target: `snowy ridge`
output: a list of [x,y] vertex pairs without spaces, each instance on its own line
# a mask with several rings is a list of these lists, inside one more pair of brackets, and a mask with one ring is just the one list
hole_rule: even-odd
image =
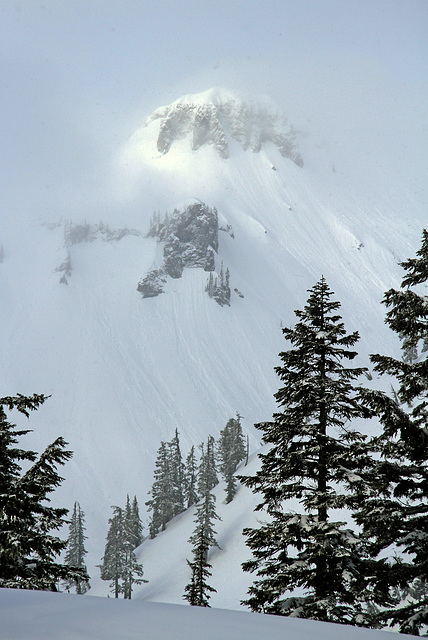
[[279,149],[282,156],[292,159],[299,166],[303,165],[302,159],[295,146],[294,134],[286,119],[270,106],[243,102],[234,94],[226,90],[218,88],[199,94],[184,96],[170,105],[158,109],[146,119],[145,127],[159,120],[159,134],[157,138],[157,150],[163,154],[167,154],[176,141],[187,137],[191,137],[190,148],[195,151],[205,144],[211,144],[222,158],[229,158],[230,154],[228,138],[232,138],[245,150],[250,149],[254,152],[259,152],[265,143],[271,142]]

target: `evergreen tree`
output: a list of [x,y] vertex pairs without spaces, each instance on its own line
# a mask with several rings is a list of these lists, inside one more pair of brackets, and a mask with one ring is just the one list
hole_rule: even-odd
[[[67,541],[67,547],[65,557],[65,564],[71,567],[77,567],[87,573],[87,568],[84,561],[87,552],[84,545],[84,541],[88,538],[84,534],[85,528],[84,524],[85,520],[85,513],[81,510],[79,502],[75,502],[69,528],[69,535]],[[87,592],[90,587],[88,580],[79,578],[72,581],[66,581],[65,585],[67,589],[73,586],[76,590],[76,594],[83,594]]]
[[165,530],[167,524],[172,518],[174,514],[175,497],[172,494],[171,487],[172,483],[171,474],[171,463],[168,446],[165,442],[161,442],[158,452],[156,463],[155,462],[154,481],[150,493],[152,497],[146,503],[148,510],[153,512],[151,520],[149,524],[149,532],[150,538],[154,538],[159,532]]
[[176,429],[174,437],[171,442],[166,443],[162,441],[158,452],[158,456],[155,465],[154,475],[155,479],[150,492],[152,498],[146,502],[149,511],[153,512],[149,527],[150,538],[153,538],[161,531],[165,530],[167,523],[174,517],[184,510],[184,465],[182,461],[178,431]]
[[134,549],[141,545],[144,539],[143,532],[143,526],[140,518],[139,511],[139,507],[138,502],[136,496],[134,496],[131,509],[132,525],[132,537],[133,549]]
[[173,440],[169,444],[170,465],[171,473],[171,489],[172,511],[173,517],[184,511],[184,465],[182,461],[182,457],[180,447],[178,430],[176,428]]
[[133,584],[140,584],[148,581],[143,579],[143,568],[137,561],[133,548],[135,538],[133,527],[132,510],[128,496],[125,510],[117,506],[112,507],[113,514],[109,521],[109,529],[107,534],[104,555],[100,566],[101,579],[110,581],[111,591],[117,599],[122,592],[125,599],[131,599],[132,589]]
[[211,567],[208,561],[208,553],[210,548],[214,546],[219,548],[215,537],[216,533],[212,526],[215,519],[220,519],[215,510],[215,497],[208,491],[199,506],[198,506],[195,519],[196,527],[189,541],[193,546],[193,561],[187,561],[191,571],[191,581],[185,588],[183,598],[187,600],[191,606],[200,606],[209,607],[208,603],[211,593],[216,591],[213,587],[208,584],[207,580],[212,575],[210,571]]
[[184,479],[184,495],[186,508],[189,508],[198,502],[198,497],[196,485],[197,485],[197,465],[194,446],[192,446],[186,460]]
[[[426,294],[428,279],[428,232],[424,229],[421,248],[417,252],[417,257],[402,262],[401,266],[405,271],[400,290],[391,289],[385,293],[383,302],[389,309],[386,315],[386,324],[403,339],[403,360],[377,354],[371,357],[377,372],[394,376],[399,383],[392,399],[381,393],[368,394],[370,405],[378,414],[383,427],[383,433],[373,440],[372,446],[377,450],[379,460],[373,472],[377,484],[374,491],[366,495],[357,518],[367,536],[371,538],[374,550],[380,554],[392,548],[397,556],[391,567],[390,583],[397,588],[413,588],[428,581],[428,434],[428,359],[424,356],[417,358],[416,353],[420,343],[424,344],[428,335],[428,310]],[[428,596],[426,592],[419,597],[407,599],[393,608],[385,608],[380,615],[381,619],[399,627],[402,632],[418,635],[428,625]],[[412,349],[414,357],[406,357]]]
[[110,586],[115,598],[118,598],[121,591],[121,579],[124,571],[125,563],[125,550],[123,530],[124,530],[124,516],[123,509],[117,506],[113,506],[113,516],[108,520],[109,528],[106,539],[105,551],[101,562],[100,569],[101,579],[110,581]]
[[[46,400],[46,396],[35,394],[29,397],[19,394],[17,396],[0,398],[0,587],[15,587],[27,589],[56,591],[58,581],[85,579],[87,576],[83,570],[58,563],[56,559],[68,544],[53,534],[65,524],[66,509],[49,507],[49,494],[62,483],[62,479],[57,472],[58,465],[63,465],[73,454],[66,449],[67,444],[62,437],[56,439],[40,456],[34,451],[21,449],[18,445],[20,438],[28,433],[28,430],[17,430],[15,426],[8,421],[5,408],[14,409],[28,417],[30,412],[38,409]],[[22,470],[23,464],[28,470]]]
[[[351,428],[350,421],[355,418],[369,418],[373,414],[362,402],[360,389],[353,384],[366,369],[346,367],[343,361],[353,360],[357,354],[352,348],[359,338],[357,331],[348,335],[337,311],[341,303],[330,300],[332,293],[323,277],[312,289],[303,311],[295,311],[298,321],[293,329],[283,328],[283,333],[292,348],[280,354],[282,364],[275,369],[283,385],[274,396],[281,410],[273,415],[273,421],[255,425],[264,432],[263,440],[272,447],[261,456],[261,467],[255,476],[240,479],[263,497],[256,509],[266,511],[270,519],[258,529],[243,530],[254,558],[242,565],[245,571],[257,572],[257,579],[249,590],[250,597],[244,602],[254,611],[366,626],[374,625],[370,604],[384,604],[389,595],[380,580],[371,578],[379,575],[384,562],[372,560],[366,547],[347,523],[331,519],[337,509],[355,507],[354,485],[360,482],[360,474],[371,464],[362,435]],[[298,500],[301,506],[301,512],[290,512],[286,505],[288,499]],[[303,595],[293,595],[297,588]]]
[[135,509],[132,509],[136,502],[135,497],[132,507],[128,494],[124,512],[123,529],[122,533],[124,554],[122,571],[121,575],[122,579],[122,583],[120,590],[123,594],[125,599],[131,599],[132,592],[134,584],[141,584],[148,581],[142,578],[144,573],[142,567],[137,561],[134,551],[137,545],[135,543],[137,539],[136,534]]
[[222,261],[219,276],[214,278],[211,272],[206,284],[205,290],[211,298],[214,298],[217,303],[221,306],[227,305],[230,306],[230,299],[231,295],[230,284],[230,272],[227,267],[225,274],[224,271],[223,262]]
[[218,484],[218,480],[215,457],[215,442],[213,437],[209,434],[206,447],[206,449],[203,443],[200,446],[201,452],[201,456],[198,474],[198,492],[201,497],[203,497],[213,489]]
[[227,423],[224,429],[220,432],[220,436],[218,444],[219,469],[226,483],[226,503],[230,503],[236,492],[236,477],[234,475],[239,463],[246,458],[246,447],[241,424],[241,416],[237,413],[235,418],[231,418]]

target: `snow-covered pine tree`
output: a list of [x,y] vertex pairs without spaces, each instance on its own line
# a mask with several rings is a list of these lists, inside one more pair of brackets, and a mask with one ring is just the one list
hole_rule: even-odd
[[[60,437],[47,447],[40,456],[34,451],[21,449],[17,445],[21,437],[27,434],[30,430],[17,430],[15,425],[8,421],[5,408],[14,409],[28,417],[31,411],[37,410],[48,398],[43,395],[26,396],[19,394],[17,396],[0,398],[0,587],[18,588],[56,591],[59,581],[83,579],[88,578],[82,569],[76,569],[57,562],[56,558],[65,548],[67,543],[54,535],[66,522],[67,509],[48,506],[49,494],[62,483],[62,479],[57,472],[58,465],[63,465],[73,454],[66,449],[67,443]],[[24,463],[27,471],[21,470]]]
[[[392,547],[400,559],[392,563],[389,580],[393,586],[409,588],[428,582],[428,362],[422,346],[421,356],[399,359],[378,354],[370,356],[377,372],[395,377],[398,383],[392,399],[381,393],[369,393],[370,405],[379,415],[383,428],[383,433],[373,440],[372,446],[378,451],[379,461],[372,473],[377,481],[375,490],[365,497],[358,514],[358,520],[367,536],[371,537],[376,552],[383,553]],[[424,229],[421,248],[417,252],[417,257],[402,262],[401,266],[406,272],[399,290],[391,289],[385,293],[383,302],[389,309],[386,315],[386,323],[400,337],[405,337],[403,348],[416,354],[420,344],[426,341],[428,334],[428,300],[426,289],[428,282],[428,232]],[[417,635],[428,628],[428,591],[418,598],[409,598],[395,607],[383,609],[381,619],[399,627],[400,631]]]
[[125,564],[124,524],[124,513],[123,509],[117,506],[112,506],[113,514],[108,521],[109,527],[106,539],[105,551],[99,567],[100,569],[101,579],[110,581],[110,588],[116,599],[121,591],[121,580],[124,572]]
[[219,469],[226,483],[226,503],[230,503],[235,495],[237,479],[236,481],[235,473],[239,463],[246,458],[246,446],[241,424],[241,417],[238,412],[235,418],[231,418],[227,423],[224,429],[220,432],[220,436],[217,447],[219,462]]
[[171,464],[170,450],[166,442],[161,442],[156,460],[154,474],[154,481],[150,492],[149,493],[152,497],[146,503],[148,510],[152,512],[152,516],[149,525],[149,532],[150,538],[154,538],[159,532],[165,530],[167,524],[172,518],[174,514],[174,510],[175,498],[172,491]]
[[195,455],[195,447],[192,446],[186,460],[184,478],[184,496],[186,509],[197,503],[198,499],[197,488],[197,463]]
[[168,443],[170,459],[171,479],[171,489],[172,511],[173,517],[184,511],[184,465],[182,461],[182,457],[180,447],[178,430],[176,428],[174,437],[170,443]]
[[[360,400],[360,389],[353,384],[366,370],[362,367],[348,368],[342,361],[353,360],[357,354],[352,348],[359,338],[358,331],[347,335],[341,316],[336,313],[341,303],[330,300],[332,293],[323,277],[309,292],[309,297],[303,311],[295,311],[298,321],[292,329],[284,328],[282,333],[292,348],[279,354],[282,362],[276,369],[282,385],[275,395],[280,410],[273,415],[273,421],[255,425],[264,432],[263,441],[271,446],[267,453],[260,454],[261,469],[253,476],[239,478],[263,498],[255,510],[267,512],[268,519],[260,528],[243,530],[254,558],[243,564],[244,571],[256,572],[258,578],[250,588],[248,599],[243,602],[254,611],[366,626],[374,624],[370,610],[371,603],[383,604],[387,595],[372,578],[374,565],[364,545],[349,523],[333,520],[338,509],[353,507],[353,484],[359,481],[359,472],[370,466],[363,435],[352,429],[351,421],[355,418],[369,418],[371,413]],[[294,502],[292,511],[287,503],[291,498]],[[298,511],[295,507],[296,501],[301,504]]]
[[135,495],[132,502],[131,511],[131,519],[132,541],[134,550],[142,543],[144,538],[143,533],[143,527],[139,512],[139,508],[138,501]]
[[230,306],[230,299],[231,295],[230,284],[230,272],[227,267],[225,274],[224,272],[223,261],[221,265],[219,276],[214,278],[211,271],[205,288],[205,290],[209,296],[214,299],[221,306],[227,305]]
[[148,581],[142,578],[144,574],[142,565],[138,563],[137,559],[134,552],[136,545],[135,511],[133,507],[135,503],[135,497],[132,507],[128,494],[123,517],[123,530],[122,534],[124,555],[122,573],[122,581],[119,592],[123,593],[124,599],[131,599],[134,584],[139,585]]
[[230,303],[231,292],[230,287],[230,271],[228,267],[226,270],[224,288],[224,296],[226,304]]
[[214,289],[214,280],[212,272],[210,272],[205,289],[205,290],[208,294],[209,297],[213,297]]
[[[84,535],[85,529],[85,515],[78,502],[75,502],[69,528],[69,532],[65,557],[65,563],[71,567],[77,567],[87,573],[87,568],[84,561],[87,552],[84,545],[84,541],[88,538]],[[74,586],[77,595],[83,594],[87,592],[90,587],[88,579],[66,580],[65,586],[68,590]]]
[[213,436],[209,435],[207,441],[205,448],[204,443],[200,444],[201,455],[198,473],[198,492],[200,497],[202,498],[214,488],[218,484],[218,480],[215,457],[215,442]]
[[195,529],[189,541],[193,546],[193,561],[187,561],[191,571],[191,581],[185,588],[183,598],[187,600],[191,606],[198,606],[209,607],[208,601],[211,593],[217,591],[206,582],[212,575],[210,571],[211,567],[208,561],[208,553],[211,547],[215,546],[219,548],[218,544],[215,537],[216,533],[213,527],[213,520],[220,519],[215,510],[215,497],[210,492],[206,492],[205,496],[197,509],[195,521],[196,525]]

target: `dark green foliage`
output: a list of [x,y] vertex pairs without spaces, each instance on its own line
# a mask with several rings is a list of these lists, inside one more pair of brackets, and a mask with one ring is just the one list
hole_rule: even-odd
[[220,433],[217,449],[218,449],[219,469],[226,483],[226,503],[230,503],[236,492],[236,485],[237,481],[234,474],[240,462],[246,458],[246,447],[241,424],[241,416],[237,413],[235,418],[231,418],[227,423],[225,427]]
[[[61,484],[62,479],[57,472],[58,465],[63,465],[73,454],[66,449],[67,444],[62,437],[58,438],[40,455],[33,451],[26,451],[17,446],[20,438],[29,432],[26,430],[19,430],[7,420],[5,408],[14,409],[28,417],[30,412],[38,409],[46,400],[46,396],[35,394],[29,397],[18,394],[17,396],[0,398],[0,586],[30,589],[56,591],[58,581],[76,580],[88,578],[83,570],[69,567],[56,561],[57,556],[63,551],[67,543],[54,534],[65,524],[66,509],[49,507],[49,495]],[[23,462],[29,470],[22,472]]]
[[124,599],[131,599],[133,585],[147,582],[143,577],[143,568],[137,561],[134,551],[135,535],[132,507],[128,495],[125,509],[116,506],[112,507],[113,514],[109,521],[109,529],[107,534],[104,554],[100,568],[101,579],[110,581],[111,591],[117,599],[122,592]]
[[[409,587],[414,590],[418,584],[425,584],[428,580],[428,444],[428,359],[424,356],[428,333],[428,308],[426,290],[428,279],[428,232],[423,230],[422,245],[415,258],[400,263],[406,272],[399,290],[391,289],[386,292],[383,302],[389,309],[386,315],[386,323],[403,341],[403,360],[377,354],[371,357],[377,372],[394,376],[399,384],[392,399],[383,394],[369,393],[368,401],[379,417],[383,427],[383,433],[372,441],[372,446],[378,452],[379,460],[372,472],[376,480],[376,490],[367,495],[357,518],[366,535],[370,536],[375,552],[383,553],[392,546],[398,556],[392,567],[391,583],[398,588]],[[400,631],[417,635],[428,626],[428,598],[426,593],[420,598],[411,598],[395,607],[382,610],[381,619],[399,627]],[[421,357],[417,356],[418,347],[422,345]]]
[[113,516],[108,520],[109,528],[106,539],[105,549],[100,568],[101,579],[110,581],[110,585],[115,598],[119,598],[120,588],[120,582],[122,575],[124,563],[124,557],[125,553],[123,535],[124,516],[123,511],[120,507],[113,507]]
[[149,511],[153,511],[149,527],[150,538],[154,538],[159,532],[165,530],[167,523],[172,519],[174,511],[174,501],[171,490],[172,481],[171,480],[171,473],[169,451],[166,443],[162,441],[158,451],[158,456],[155,464],[154,477],[155,478],[150,493],[152,497],[146,504]]
[[[254,557],[243,565],[245,571],[256,572],[258,578],[250,589],[246,604],[255,611],[365,626],[375,625],[370,604],[384,604],[389,596],[380,576],[387,568],[386,563],[373,561],[366,546],[349,524],[333,519],[338,509],[354,509],[358,500],[354,487],[363,484],[362,474],[371,464],[363,435],[352,429],[350,423],[355,418],[368,418],[373,415],[361,399],[361,389],[353,383],[365,372],[364,368],[345,366],[344,362],[354,359],[357,354],[352,348],[359,339],[358,332],[347,334],[337,310],[341,304],[330,300],[332,294],[323,277],[312,289],[303,311],[295,311],[298,321],[293,329],[283,328],[284,337],[291,345],[291,349],[280,354],[282,364],[275,369],[283,385],[274,396],[281,410],[273,415],[273,421],[255,425],[263,431],[263,441],[271,446],[267,453],[260,455],[261,467],[255,476],[240,479],[263,497],[256,509],[268,513],[268,520],[258,529],[246,529],[247,543]],[[286,502],[291,499],[300,502],[300,511],[290,511]],[[303,595],[293,596],[297,589]]]
[[210,548],[218,545],[215,537],[216,533],[213,528],[213,521],[220,518],[215,511],[215,498],[211,493],[207,492],[200,505],[198,506],[195,519],[196,527],[189,541],[193,546],[193,562],[187,561],[192,573],[190,583],[185,587],[185,591],[183,597],[193,606],[200,606],[209,607],[208,601],[210,597],[210,593],[217,591],[208,584],[207,580],[212,575],[210,571],[211,567],[208,561],[208,553]]
[[148,510],[153,512],[149,527],[150,538],[153,538],[161,531],[165,530],[167,523],[174,517],[183,511],[185,507],[184,486],[185,482],[183,477],[185,472],[181,454],[178,433],[177,429],[175,435],[172,441],[168,443],[162,442],[158,451],[158,456],[156,461],[154,474],[155,480],[149,493],[152,497],[146,503]]
[[[85,520],[85,513],[81,510],[79,502],[75,502],[69,528],[69,535],[67,541],[67,547],[65,557],[65,561],[66,565],[81,569],[87,574],[87,568],[84,561],[87,552],[84,545],[84,541],[88,538],[84,534],[85,528],[84,524]],[[90,587],[88,579],[76,579],[71,581],[66,581],[65,585],[67,589],[75,586],[76,594],[84,594]]]
[[186,460],[184,479],[184,495],[186,508],[193,506],[198,501],[197,486],[197,462],[195,456],[195,448],[192,446]]
[[131,541],[134,549],[141,545],[144,539],[143,532],[143,526],[140,517],[139,512],[139,508],[138,501],[135,495],[132,502],[131,513]]
[[185,506],[184,505],[184,465],[182,461],[182,457],[180,447],[178,430],[176,428],[173,440],[169,444],[170,456],[171,478],[172,509],[173,517],[184,511]]
[[209,434],[206,446],[202,443],[200,446],[201,452],[201,456],[198,474],[198,492],[201,497],[203,497],[213,489],[218,484],[218,480],[215,457],[215,442],[213,437]]
[[225,305],[230,306],[230,299],[231,295],[230,284],[230,273],[227,267],[225,274],[222,261],[220,272],[218,277],[214,277],[211,272],[206,285],[205,290],[211,298],[215,299],[217,303],[221,306]]

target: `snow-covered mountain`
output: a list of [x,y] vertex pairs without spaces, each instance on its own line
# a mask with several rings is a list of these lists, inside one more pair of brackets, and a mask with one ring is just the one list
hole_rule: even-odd
[[[307,290],[323,275],[342,303],[342,314],[349,331],[359,329],[361,362],[367,365],[367,355],[375,350],[398,354],[398,344],[383,324],[384,308],[379,304],[385,290],[398,284],[401,274],[397,262],[415,254],[424,222],[423,213],[407,201],[405,184],[397,198],[395,178],[366,184],[358,170],[363,157],[356,157],[354,173],[344,175],[340,166],[332,167],[327,150],[316,149],[310,136],[298,135],[270,102],[244,102],[228,91],[218,89],[181,99],[152,113],[112,160],[122,197],[115,210],[70,220],[66,208],[28,228],[16,220],[2,228],[0,276],[1,386],[4,394],[39,392],[52,396],[28,423],[35,430],[25,443],[39,450],[60,434],[68,440],[75,456],[62,472],[66,479],[54,499],[70,508],[76,499],[86,513],[90,572],[97,576],[111,504],[124,504],[126,493],[137,494],[142,512],[151,482],[156,451],[161,440],[170,440],[178,427],[183,453],[212,434],[216,437],[229,418],[240,412],[253,452],[259,447],[259,435],[252,424],[270,417],[275,406],[277,353],[284,347],[280,326],[294,323],[293,310],[305,304]],[[214,560],[213,582],[219,591],[212,604],[234,608],[245,594],[245,580],[229,567],[238,567],[243,551],[240,531],[253,520],[251,496],[241,491],[232,505],[221,505],[220,551]],[[142,586],[138,596],[158,600],[180,601],[179,589],[187,549],[174,548],[179,556],[176,578],[171,578],[171,553],[166,569],[159,560],[172,546],[169,532],[183,545],[191,530],[192,516],[184,513],[158,538],[140,552],[150,584]],[[230,294],[222,304],[206,290],[211,275],[219,287],[228,269]]]

